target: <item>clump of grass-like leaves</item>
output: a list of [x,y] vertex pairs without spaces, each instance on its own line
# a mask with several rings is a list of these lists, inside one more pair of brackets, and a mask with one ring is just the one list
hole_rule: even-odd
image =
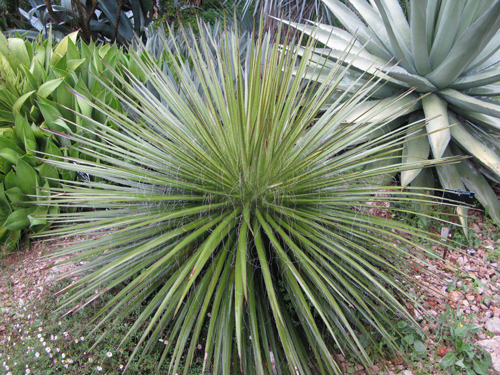
[[376,332],[392,344],[392,331],[397,331],[395,318],[412,321],[402,299],[412,297],[405,292],[413,280],[407,273],[412,256],[402,245],[412,244],[402,232],[425,238],[425,233],[389,219],[369,215],[370,202],[406,200],[409,193],[394,190],[384,197],[375,195],[386,188],[370,184],[376,176],[399,169],[421,167],[418,163],[397,165],[383,161],[398,157],[403,140],[396,131],[378,139],[376,134],[396,113],[372,122],[355,122],[347,128],[342,122],[366,96],[370,82],[348,99],[342,98],[325,112],[319,111],[342,79],[332,70],[330,80],[320,85],[297,78],[305,71],[307,58],[300,59],[296,52],[271,44],[265,35],[242,45],[237,33],[226,32],[215,40],[206,35],[192,47],[188,61],[177,58],[175,47],[166,51],[178,82],[172,82],[149,58],[130,52],[143,78],[154,87],[154,93],[131,73],[126,79],[117,75],[125,90],[108,87],[135,115],[127,117],[94,98],[91,104],[106,114],[118,130],[85,118],[87,129],[106,142],[99,142],[76,135],[68,136],[80,144],[80,152],[92,155],[100,162],[69,158],[49,163],[57,167],[83,172],[107,182],[70,182],[62,189],[52,189],[58,204],[79,207],[78,211],[56,215],[55,224],[66,224],[49,233],[61,236],[97,235],[91,240],[81,241],[55,254],[79,252],[77,258],[89,260],[80,267],[80,279],[67,288],[74,295],[61,306],[82,308],[98,295],[116,287],[122,288],[95,317],[96,329],[104,329],[103,339],[129,314],[140,309],[140,314],[123,339],[124,344],[136,332],[143,334],[137,348],[146,342],[146,351],[163,344],[165,350],[160,362],[170,355],[170,373],[175,374],[181,364],[187,370],[194,357],[204,357],[203,373],[222,374],[329,374],[342,372],[335,356],[336,350],[355,356],[365,365],[371,362],[359,338],[360,334],[377,346],[369,332]]

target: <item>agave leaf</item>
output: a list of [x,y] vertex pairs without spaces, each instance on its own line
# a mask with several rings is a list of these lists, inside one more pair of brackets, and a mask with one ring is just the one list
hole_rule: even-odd
[[427,44],[427,37],[422,37],[422,33],[426,30],[427,26],[426,25],[427,21],[426,16],[426,3],[421,1],[410,1],[411,9],[411,16],[410,20],[411,24],[411,38],[412,54],[414,57],[414,61],[415,67],[419,75],[424,76],[432,71],[431,69]]
[[[375,35],[380,39],[384,46],[390,46],[390,40],[388,35],[384,27],[384,23],[377,9],[371,6],[364,0],[353,0],[349,2],[355,7],[357,12],[361,15],[364,20],[366,24],[371,30],[371,32]],[[385,57],[391,59],[390,53]],[[383,54],[387,54],[386,50]],[[378,56],[382,57],[381,55]]]
[[472,96],[500,96],[500,85],[496,85],[490,84],[492,85],[484,85],[486,86],[472,88],[468,90],[464,90],[466,94]]
[[425,34],[427,38],[427,51],[430,51],[432,47],[433,36],[435,35],[435,30],[436,24],[438,17],[438,13],[440,4],[440,0],[430,0],[427,2],[426,13],[426,32]]
[[449,116],[451,122],[455,123],[457,124],[451,127],[451,134],[454,140],[464,149],[468,151],[477,158],[494,173],[500,176],[500,156],[496,154],[493,150],[489,148],[472,135],[466,129],[454,115],[450,113]]
[[[382,64],[380,66],[385,66],[386,62],[375,55],[368,52],[366,48],[357,41],[349,34],[345,31],[339,28],[318,23],[311,23],[311,25],[306,25],[284,20],[282,22],[301,31],[308,35],[309,35],[334,50],[340,51],[343,53],[348,49],[351,54],[355,54],[374,63]],[[329,51],[325,49],[322,54],[327,56]]]
[[394,31],[402,41],[406,47],[408,51],[411,51],[412,47],[411,33],[409,25],[406,17],[401,6],[401,2],[394,0],[382,0],[382,2],[385,6],[384,9],[388,12],[394,25]]
[[[500,72],[499,74],[500,63],[487,70],[476,74],[471,74],[457,79],[451,84],[449,86],[450,89],[461,90],[472,89],[476,88],[479,90],[484,90],[486,85],[498,83],[500,80]],[[478,95],[489,95],[487,94],[482,94],[480,91]]]
[[[488,209],[489,214],[496,223],[500,224],[500,202],[492,188],[491,188],[489,183],[482,175],[472,164],[469,160],[463,160],[456,165],[458,170],[460,173],[464,184],[469,191],[475,192],[475,196],[480,203],[486,208]],[[457,147],[452,147],[453,153],[459,156],[460,152]]]
[[466,111],[466,112],[471,111],[482,113],[486,115],[492,115],[490,116],[500,117],[500,105],[493,104],[467,95],[460,92],[456,90],[450,89],[447,89],[438,91],[438,95],[442,97],[448,102]]
[[[409,30],[402,35],[399,32],[396,27],[396,23],[392,17],[391,12],[385,4],[385,0],[374,0],[376,3],[385,25],[391,43],[392,49],[399,62],[400,66],[406,70],[411,74],[417,74],[413,62],[413,57],[411,54],[411,46],[405,44],[405,36],[409,43],[411,43]],[[403,17],[403,21],[399,22],[407,22],[405,17]],[[396,6],[401,10],[400,6],[396,2]],[[401,29],[405,31],[405,27]],[[384,4],[381,3],[384,1]]]
[[346,6],[337,0],[322,0],[336,15],[352,36],[355,34],[362,44],[367,44],[366,50],[375,55],[386,59],[390,59],[393,57],[380,40],[376,34],[368,29],[364,23],[360,21],[358,17]]
[[[434,84],[440,88],[445,88],[455,80],[461,74],[471,61],[480,54],[500,28],[500,19],[498,15],[500,11],[500,3],[496,2],[490,10],[486,13],[461,35],[453,47],[443,56],[442,51],[446,51],[446,47],[442,45],[438,38],[434,42],[440,58],[435,61],[439,63],[439,66],[432,64],[432,50],[431,53],[431,65],[436,68],[427,76]],[[446,27],[451,27],[448,23],[459,18],[446,18]],[[455,8],[459,6],[459,1],[449,1],[448,4],[455,4]],[[450,31],[447,29],[442,32],[447,35]]]
[[491,39],[481,52],[469,65],[464,71],[463,74],[468,74],[475,71],[480,71],[486,69],[500,61],[500,51],[499,53],[500,46],[500,34],[497,33],[496,35],[491,38]]
[[410,87],[415,87],[417,92],[421,92],[424,93],[428,92],[432,92],[436,90],[436,86],[430,81],[426,78],[415,74],[411,74],[403,70],[395,68],[391,68],[390,72],[386,67],[387,75],[395,78],[397,80],[406,84]]
[[395,96],[379,100],[368,100],[362,103],[359,103],[353,111],[346,117],[345,122],[352,122],[365,121],[369,120],[375,123],[384,119],[393,114],[397,113],[398,117],[403,114],[410,113],[420,108],[421,108],[421,102],[417,100],[418,96],[415,94],[410,94],[403,97]]
[[[118,34],[117,36],[121,42],[127,40],[131,40],[134,36],[134,32],[133,27],[130,21],[126,15],[124,11],[121,11],[118,24]],[[113,0],[103,0],[105,1],[100,1],[99,5],[106,16],[109,19],[113,26],[115,25],[118,19],[118,12],[119,8],[117,2]],[[141,22],[138,19],[137,22]]]
[[[427,168],[423,168],[420,172],[410,183],[411,187],[418,189],[412,191],[429,196],[429,201],[432,197],[432,193],[435,187],[435,178],[433,174],[431,169]],[[417,204],[418,207],[421,207],[417,210],[421,211],[422,204]]]
[[[465,191],[465,187],[462,182],[461,177],[456,165],[452,164],[442,165],[436,167],[437,175],[438,173],[439,180],[443,189],[447,189]],[[467,217],[468,208],[461,206],[457,206],[456,210],[459,217],[460,222],[464,231],[465,235],[468,236],[468,232]],[[451,155],[448,147],[443,154],[444,157],[450,157]]]
[[[405,147],[403,151],[402,163],[417,162],[427,160],[429,155],[430,149],[429,143],[423,128],[421,128],[414,132],[409,131],[405,139]],[[414,178],[421,172],[422,168],[409,170],[403,170],[401,173],[401,185],[404,187],[411,183]]]
[[465,5],[463,10],[460,16],[459,26],[456,35],[455,42],[471,25],[475,20],[475,14],[478,7],[482,3],[474,1],[468,1]]
[[434,71],[441,64],[450,51],[452,49],[458,27],[459,16],[463,6],[463,0],[459,0],[457,1],[446,1],[442,2],[438,20],[435,27],[435,32],[432,44],[432,48],[430,49],[429,56],[431,67]]
[[500,119],[496,117],[483,114],[484,113],[468,111],[467,112],[459,111],[459,113],[466,117],[475,123],[488,127],[490,127],[495,130],[500,130]]
[[422,98],[422,105],[425,116],[429,119],[426,126],[429,142],[435,159],[436,158],[441,158],[450,140],[450,131],[449,127],[447,106],[446,103],[435,94],[431,94]]

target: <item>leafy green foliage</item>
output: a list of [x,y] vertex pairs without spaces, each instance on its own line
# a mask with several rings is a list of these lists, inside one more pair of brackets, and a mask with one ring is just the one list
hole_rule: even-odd
[[[413,360],[418,360],[427,357],[427,349],[422,341],[423,337],[415,326],[409,324],[405,321],[399,321],[397,324],[398,332],[404,336],[402,337],[398,335],[393,335],[392,339],[396,342],[397,346],[397,352],[394,354],[400,356],[400,353],[406,353],[404,354]],[[386,345],[386,339],[381,339],[380,346]]]
[[[47,161],[48,166],[82,172],[106,181],[68,182],[63,187],[50,189],[59,204],[80,208],[74,212],[48,216],[57,227],[46,235],[69,237],[94,234],[92,241],[77,240],[73,246],[53,252],[53,256],[78,253],[77,258],[87,261],[76,271],[80,278],[66,289],[72,295],[60,308],[87,305],[95,296],[95,290],[105,292],[117,286],[126,285],[94,316],[94,333],[105,327],[101,340],[112,334],[133,311],[141,311],[120,344],[121,348],[136,334],[142,336],[130,358],[155,349],[160,339],[166,341],[158,366],[170,358],[169,374],[187,370],[201,349],[203,353],[203,372],[261,374],[275,370],[278,374],[341,373],[327,339],[368,366],[371,360],[357,336],[362,335],[377,347],[367,330],[375,330],[394,348],[393,333],[399,331],[392,316],[415,323],[401,300],[414,300],[402,285],[416,282],[405,271],[414,255],[401,246],[413,244],[401,232],[439,242],[423,231],[398,222],[370,215],[371,202],[406,200],[407,193],[394,188],[389,197],[377,195],[383,187],[368,183],[372,177],[421,166],[418,162],[395,166],[376,162],[397,157],[403,140],[397,131],[381,137],[376,132],[397,114],[388,110],[373,122],[358,121],[351,129],[343,126],[345,119],[365,98],[366,85],[357,95],[322,112],[321,108],[340,84],[334,70],[329,80],[309,91],[314,83],[298,79],[307,67],[306,58],[297,65],[299,54],[270,43],[268,34],[241,45],[239,35],[228,31],[213,38],[201,38],[189,48],[191,59],[179,59],[176,47],[166,47],[169,66],[175,73],[175,81],[161,71],[154,60],[131,50],[130,58],[138,72],[123,78],[118,71],[108,70],[120,87],[100,81],[134,116],[127,116],[94,97],[82,100],[109,119],[116,128],[85,118],[95,134],[106,142],[97,142],[75,132],[67,136],[80,152],[97,161],[66,157]],[[359,138],[368,137],[370,142],[359,144]],[[394,100],[393,111],[402,110]]]
[[[41,216],[59,212],[59,208],[52,205],[52,200],[45,191],[50,186],[54,187],[59,185],[56,179],[75,180],[77,173],[61,171],[44,164],[42,159],[35,157],[39,151],[43,160],[62,156],[78,157],[78,152],[71,148],[73,144],[63,134],[76,132],[95,139],[88,130],[80,127],[86,120],[73,114],[78,112],[87,117],[106,124],[106,119],[100,112],[96,112],[79,97],[71,94],[68,88],[72,88],[81,95],[92,92],[101,100],[117,109],[122,107],[111,94],[105,92],[95,77],[101,74],[106,75],[106,63],[110,66],[119,66],[124,57],[122,52],[115,46],[106,45],[98,48],[93,44],[76,46],[76,33],[68,36],[53,47],[51,38],[43,42],[38,39],[32,42],[16,38],[6,39],[0,36],[0,60],[3,67],[0,79],[0,171],[0,199],[2,203],[0,209],[0,243],[6,246],[7,251],[14,248],[23,231],[33,233],[47,228],[50,223]],[[69,124],[60,120],[63,116],[75,123]],[[56,133],[48,134],[42,129],[51,129]]]
[[454,345],[455,350],[447,353],[440,362],[440,367],[444,368],[454,374],[473,374],[486,375],[492,365],[492,361],[491,354],[484,350],[475,346],[470,340],[473,334],[481,329],[471,322],[472,316],[467,321],[458,309],[457,313],[447,306],[447,311],[440,316],[441,324],[441,329],[438,333],[438,338],[442,339]]
[[[500,62],[500,42],[499,1],[479,0],[408,1],[406,14],[396,0],[349,1],[349,7],[339,0],[322,0],[346,29],[320,24],[306,25],[285,21],[289,25],[305,32],[325,45],[326,49],[318,48],[311,60],[327,67],[335,66],[334,62],[341,61],[346,68],[344,83],[332,102],[355,81],[359,85],[368,79],[380,80],[377,90],[372,92],[372,99],[353,113],[352,119],[367,115],[365,111],[382,105],[395,96],[414,88],[416,97],[422,97],[421,101],[401,114],[413,113],[409,118],[410,123],[419,118],[427,117],[425,137],[408,136],[402,160],[425,160],[431,155],[435,158],[452,155],[468,155],[474,158],[452,166],[448,165],[435,168],[441,185],[445,189],[474,191],[477,198],[496,222],[500,224],[500,203],[486,178],[498,182],[500,178],[500,158],[498,137],[500,126],[500,106],[498,100],[500,85],[498,66]],[[401,186],[419,186],[419,176],[423,171],[419,168],[401,172]],[[305,76],[322,81],[327,73],[312,68]],[[458,208],[462,225],[467,233],[466,208]],[[344,50],[353,38],[357,39],[346,57]],[[402,117],[394,126],[407,123]],[[356,55],[357,59],[350,65],[351,56]],[[370,74],[359,77],[366,69]]]

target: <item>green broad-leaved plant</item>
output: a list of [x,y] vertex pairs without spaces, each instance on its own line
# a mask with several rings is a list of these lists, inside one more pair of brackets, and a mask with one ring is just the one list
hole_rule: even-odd
[[[51,255],[78,254],[69,261],[82,260],[81,266],[71,276],[77,280],[64,290],[70,293],[60,309],[82,309],[102,293],[112,293],[112,299],[93,317],[94,332],[101,332],[100,342],[133,315],[134,319],[120,346],[124,348],[132,337],[140,337],[129,360],[160,345],[163,351],[158,366],[167,361],[170,373],[188,373],[190,365],[197,361],[205,374],[340,374],[342,370],[337,354],[351,355],[369,368],[371,362],[366,346],[378,351],[381,336],[396,351],[393,336],[403,337],[397,325],[398,319],[416,324],[405,303],[417,303],[409,288],[418,284],[408,272],[416,254],[427,250],[409,240],[408,235],[434,243],[440,241],[431,235],[390,218],[370,215],[375,204],[407,201],[409,193],[415,202],[429,202],[423,196],[373,184],[380,175],[423,167],[422,162],[399,163],[405,133],[398,130],[380,137],[378,131],[408,106],[396,97],[390,104],[393,111],[373,111],[381,116],[372,122],[358,121],[347,129],[342,123],[362,104],[377,82],[367,82],[352,96],[320,111],[340,83],[340,65],[322,85],[299,78],[307,68],[307,59],[269,42],[268,34],[241,45],[238,33],[225,31],[214,38],[205,34],[190,49],[190,63],[178,58],[176,46],[166,47],[170,68],[175,72],[176,82],[164,74],[153,59],[132,51],[130,56],[141,75],[129,73],[127,80],[114,71],[114,77],[122,87],[104,86],[132,111],[128,116],[93,96],[87,103],[103,113],[116,128],[85,117],[85,125],[102,143],[76,133],[66,135],[88,159],[69,157],[45,162],[60,169],[83,172],[107,182],[66,182],[63,187],[50,189],[52,199],[61,207],[77,207],[76,211],[49,216],[55,227],[45,235],[75,238],[73,246],[53,251]],[[414,123],[408,132],[418,136],[422,121]],[[303,56],[312,55],[312,47],[307,46]],[[440,163],[452,163],[454,159],[444,158]],[[398,159],[396,166],[384,161]],[[196,71],[197,81],[187,72]]]
[[[75,90],[81,94],[92,93],[119,111],[123,108],[111,93],[104,91],[95,76],[107,75],[106,69],[110,66],[119,68],[126,60],[124,52],[115,45],[97,46],[93,43],[87,45],[77,41],[77,31],[54,45],[52,35],[42,42],[41,36],[33,40],[25,40],[19,37],[6,39],[0,32],[0,246],[4,253],[15,249],[22,235],[39,232],[51,225],[43,215],[58,211],[58,206],[48,207],[51,198],[39,191],[49,186],[55,187],[60,185],[54,179],[74,180],[83,177],[72,171],[61,171],[45,164],[34,156],[36,152],[44,152],[44,158],[56,158],[63,155],[79,156],[70,141],[59,134],[76,132],[92,136],[86,130],[63,122],[62,117],[82,125],[84,121],[77,113],[105,124],[108,120],[100,111],[96,111],[79,97],[72,95],[68,89]],[[45,133],[42,129],[50,129],[58,133]],[[35,207],[37,201],[45,204]]]
[[[446,189],[473,191],[495,221],[500,224],[500,203],[487,179],[500,183],[500,102],[497,98],[500,93],[500,0],[411,0],[406,8],[407,16],[397,0],[350,0],[347,5],[338,0],[322,0],[342,24],[344,29],[320,23],[305,25],[284,21],[289,25],[303,31],[324,44],[326,48],[318,48],[311,60],[331,68],[340,60],[346,65],[349,59],[344,60],[343,51],[355,36],[357,41],[349,53],[359,57],[350,65],[340,89],[344,90],[355,81],[359,86],[372,77],[378,77],[383,85],[374,90],[371,100],[353,112],[351,119],[355,119],[377,104],[386,102],[412,87],[416,88],[415,97],[419,96],[423,99],[403,114],[411,113],[410,122],[425,116],[428,120],[421,134],[427,133],[427,140],[409,134],[402,160],[422,160],[453,155],[465,155],[474,157],[452,166],[436,167],[441,186]],[[401,172],[401,186],[420,185],[432,180],[420,168]],[[460,208],[461,222],[466,227],[466,208]],[[315,79],[324,80],[329,69],[324,69]],[[403,118],[395,126],[407,123]],[[360,72],[370,72],[359,79]],[[312,78],[312,71],[306,75]]]

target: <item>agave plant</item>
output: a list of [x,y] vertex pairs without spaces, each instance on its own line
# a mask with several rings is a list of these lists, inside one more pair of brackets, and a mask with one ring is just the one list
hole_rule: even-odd
[[[202,359],[203,373],[222,374],[337,374],[342,372],[335,355],[341,352],[351,354],[368,366],[371,361],[361,340],[367,340],[374,349],[382,336],[393,346],[397,320],[414,321],[403,302],[415,300],[406,287],[416,283],[407,273],[413,254],[405,247],[413,244],[402,232],[433,241],[426,233],[394,220],[369,215],[373,202],[404,202],[406,195],[394,188],[387,197],[377,195],[383,187],[369,184],[372,178],[395,170],[421,168],[421,162],[393,165],[376,162],[398,158],[404,141],[399,130],[360,144],[357,139],[374,134],[399,114],[380,106],[375,123],[360,122],[348,129],[342,125],[373,87],[368,83],[353,96],[322,113],[321,109],[342,80],[333,70],[329,79],[310,93],[308,89],[316,83],[296,77],[298,54],[270,43],[267,34],[242,45],[238,33],[223,32],[218,39],[203,38],[190,47],[191,61],[179,60],[176,45],[164,48],[178,82],[164,75],[154,60],[131,50],[131,57],[142,76],[129,73],[128,80],[115,73],[124,90],[106,86],[125,106],[134,110],[134,116],[127,116],[94,97],[86,102],[103,113],[117,128],[108,127],[85,116],[85,129],[107,142],[101,143],[79,134],[66,135],[95,162],[68,156],[46,162],[58,168],[84,172],[108,182],[66,182],[65,186],[51,189],[51,196],[61,205],[83,209],[50,217],[57,227],[46,234],[67,237],[80,236],[73,246],[52,252],[54,256],[77,253],[76,259],[88,260],[76,271],[80,278],[66,289],[71,295],[60,308],[82,308],[102,293],[113,293],[112,299],[94,316],[95,332],[106,326],[101,341],[132,313],[139,312],[122,345],[139,332],[140,336],[131,358],[160,344],[164,348],[160,363],[169,360],[169,373],[187,372],[194,359]],[[297,69],[302,74],[307,68],[307,59],[301,59]],[[191,64],[199,80],[195,81],[189,73]],[[90,235],[91,240],[81,241],[81,235]],[[156,93],[147,88],[146,81],[153,85]],[[411,127],[416,134],[421,122]],[[399,111],[397,99],[390,104]]]
[[[436,168],[442,188],[474,191],[478,199],[496,222],[500,224],[500,203],[484,176],[500,183],[500,157],[498,136],[500,127],[500,103],[497,98],[500,93],[500,17],[500,1],[482,0],[467,1],[443,0],[409,1],[407,17],[396,0],[349,0],[350,8],[337,0],[322,0],[344,26],[345,30],[323,24],[303,25],[291,22],[291,26],[302,30],[323,43],[327,48],[318,50],[312,60],[322,62],[326,58],[335,62],[342,58],[343,49],[354,37],[358,40],[350,52],[359,56],[346,73],[353,80],[358,79],[359,73],[366,70],[371,73],[358,80],[358,85],[374,76],[380,78],[385,85],[376,92],[371,103],[367,103],[354,114],[353,118],[380,101],[415,87],[417,93],[422,99],[419,105],[413,108],[415,116],[427,116],[427,138],[414,138],[406,143],[403,161],[409,158],[428,159],[430,151],[434,158],[452,154],[474,156],[472,160],[459,165]],[[404,187],[413,182],[422,183],[427,177],[419,176],[420,169],[401,172],[401,183]],[[366,49],[361,50],[362,43]]]
[[[74,31],[79,30],[82,37],[88,41],[92,39],[101,41],[114,40],[121,44],[131,42],[135,35],[142,35],[152,21],[153,11],[153,2],[142,0],[131,1],[103,0],[99,1],[91,0],[63,0],[56,4],[52,4],[52,0],[28,0],[32,7],[29,11],[19,10],[24,17],[30,22],[32,26],[46,38],[50,33],[58,41]],[[27,30],[17,31],[21,33],[28,32]],[[31,31],[29,35],[35,35]]]

